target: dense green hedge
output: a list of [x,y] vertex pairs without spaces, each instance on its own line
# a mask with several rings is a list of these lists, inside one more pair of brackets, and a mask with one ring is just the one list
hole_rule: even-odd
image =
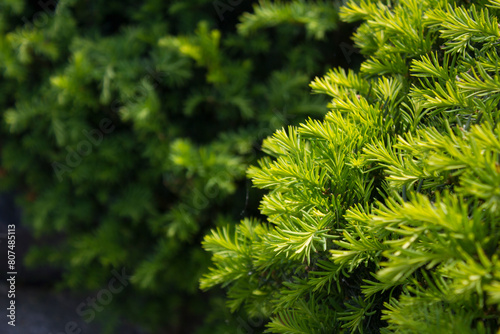
[[[64,269],[62,287],[97,289],[108,283],[114,269],[130,274],[132,284],[115,297],[104,313],[98,313],[112,329],[111,313],[145,324],[147,328],[192,332],[200,320],[197,315],[207,313],[207,295],[199,296],[197,282],[208,265],[209,256],[201,248],[200,243],[208,228],[239,219],[241,213],[250,215],[256,207],[254,192],[249,190],[243,174],[260,153],[259,142],[277,128],[308,116],[323,117],[326,99],[310,95],[307,83],[339,60],[345,63],[344,50],[338,44],[348,35],[331,33],[337,25],[337,11],[330,1],[275,3],[263,0],[253,9],[250,2],[201,0],[179,1],[86,1],[80,0],[40,1],[2,0],[0,4],[0,108],[3,120],[1,131],[1,188],[16,190],[25,213],[24,219],[37,236],[50,235],[56,242],[34,247],[26,260],[31,265],[49,265]],[[232,328],[214,314],[209,320],[224,330]],[[207,324],[205,332],[217,332]]]
[[330,110],[323,121],[308,119],[300,125],[282,129],[264,141],[263,148],[269,155],[247,171],[255,187],[268,190],[259,208],[267,220],[245,219],[235,228],[221,226],[205,237],[204,247],[213,254],[213,266],[200,283],[206,289],[218,284],[228,288],[228,306],[234,311],[244,307],[250,317],[268,318],[268,333],[497,333],[500,327],[500,110],[499,1],[457,1],[433,0],[369,1],[348,1],[339,13],[346,22],[362,21],[353,38],[366,59],[358,72],[335,69],[310,83],[314,91],[331,97]]

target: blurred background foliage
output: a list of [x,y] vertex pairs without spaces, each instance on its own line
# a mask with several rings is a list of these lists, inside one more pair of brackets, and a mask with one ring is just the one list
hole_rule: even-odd
[[31,266],[51,266],[61,270],[62,276],[55,287],[82,290],[94,290],[106,285],[114,268],[125,268],[133,282],[98,316],[106,320],[109,333],[122,317],[141,325],[152,333],[233,333],[242,325],[227,312],[217,292],[200,294],[197,281],[208,267],[209,255],[200,248],[201,239],[210,228],[239,220],[243,216],[256,216],[259,197],[245,179],[245,169],[261,156],[260,142],[277,128],[303,120],[307,116],[323,118],[327,100],[321,96],[311,96],[308,85],[314,76],[321,75],[333,66],[347,66],[353,49],[348,49],[351,25],[338,26],[336,4],[331,1],[303,1],[277,2],[190,0],[105,1],[72,0],[48,1],[1,0],[0,6],[0,110],[2,121],[0,132],[0,186],[3,191],[15,191],[23,211],[23,221],[37,237],[52,236],[33,247],[24,261]]

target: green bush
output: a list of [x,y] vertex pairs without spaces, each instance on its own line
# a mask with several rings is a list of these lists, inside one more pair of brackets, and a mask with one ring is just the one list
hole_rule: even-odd
[[[239,219],[241,212],[252,208],[253,193],[246,190],[245,169],[260,153],[259,142],[276,129],[307,115],[323,116],[327,101],[322,97],[311,97],[306,86],[313,76],[324,72],[336,58],[342,58],[342,49],[330,47],[336,37],[329,33],[337,25],[337,11],[330,3],[297,1],[286,3],[263,1],[251,11],[250,2],[197,0],[183,1],[93,1],[69,0],[32,2],[16,0],[2,0],[0,4],[0,104],[2,112],[0,186],[4,189],[16,189],[25,212],[24,219],[37,236],[50,235],[55,242],[33,248],[26,260],[30,265],[49,265],[64,269],[60,286],[78,289],[97,289],[107,283],[113,269],[125,268],[132,282],[105,310],[118,309],[117,315],[145,324],[147,328],[193,332],[206,308],[206,296],[197,295],[199,278],[209,265],[209,256],[201,248],[200,243],[208,228]],[[218,325],[219,319],[214,314],[209,320]],[[108,311],[104,317],[112,329]],[[238,18],[246,10],[237,29]]]
[[355,43],[366,58],[358,72],[335,69],[310,84],[315,92],[331,96],[330,110],[323,121],[310,119],[299,125],[280,130],[263,142],[263,149],[269,155],[247,171],[255,187],[268,190],[259,207],[268,220],[244,219],[236,228],[220,227],[205,237],[204,248],[213,253],[213,266],[200,282],[203,289],[217,285],[228,286],[228,306],[234,311],[244,307],[250,317],[268,317],[267,332],[277,333],[495,333],[499,330],[500,302],[500,126],[499,25],[500,1],[407,0],[383,2],[361,0],[348,2],[340,11],[341,18],[346,22],[362,21],[354,36]]

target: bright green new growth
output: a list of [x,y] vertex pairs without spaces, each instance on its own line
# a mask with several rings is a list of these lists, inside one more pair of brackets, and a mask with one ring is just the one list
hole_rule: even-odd
[[494,333],[499,329],[500,277],[499,247],[500,199],[500,97],[498,1],[463,2],[406,0],[388,3],[361,1],[349,1],[341,10],[341,19],[350,22],[363,20],[353,39],[367,59],[357,73],[336,69],[311,83],[313,91],[331,96],[330,111],[323,121],[309,120],[299,126],[281,130],[264,141],[263,149],[269,155],[247,171],[256,187],[269,190],[259,206],[268,221],[245,220],[231,233],[229,228],[216,231],[205,237],[204,247],[213,253],[214,268],[201,280],[201,287],[228,286],[228,305],[234,310],[243,305],[251,316],[262,315],[269,317],[268,333]]

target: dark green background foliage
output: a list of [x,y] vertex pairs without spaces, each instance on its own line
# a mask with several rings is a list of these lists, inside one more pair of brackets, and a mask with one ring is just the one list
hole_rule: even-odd
[[267,190],[259,208],[267,220],[245,219],[235,227],[218,227],[205,237],[204,247],[213,254],[213,266],[200,282],[203,289],[222,284],[228,291],[228,306],[235,311],[243,308],[249,316],[269,318],[267,332],[277,333],[497,333],[500,327],[500,110],[500,53],[499,1],[460,1],[432,0],[370,1],[349,1],[340,10],[341,20],[360,23],[353,38],[365,59],[358,71],[335,69],[310,83],[314,91],[331,97],[330,110],[322,121],[307,119],[302,124],[282,129],[264,141],[263,150],[269,155],[247,170],[255,187]]
[[[264,0],[254,11],[247,0],[229,8],[226,1],[191,0],[187,1],[87,1],[81,0],[41,1],[2,0],[0,4],[0,107],[3,122],[0,132],[1,172],[0,183],[3,189],[16,189],[25,214],[24,220],[38,236],[56,236],[56,242],[34,247],[27,258],[28,264],[64,268],[61,286],[79,289],[97,289],[108,282],[112,268],[123,268],[133,276],[132,285],[116,296],[106,313],[106,319],[117,307],[118,314],[143,323],[149,328],[191,332],[200,318],[191,316],[207,312],[207,304],[197,292],[199,278],[208,265],[208,254],[201,250],[200,242],[209,227],[238,220],[242,211],[251,215],[257,205],[244,177],[246,168],[259,154],[261,140],[277,128],[309,116],[322,118],[327,100],[309,93],[308,82],[334,64],[346,64],[339,42],[350,34],[331,33],[337,24],[337,11],[331,2],[297,2],[276,4]],[[224,316],[210,318],[225,331]],[[206,332],[217,332],[207,325]]]

